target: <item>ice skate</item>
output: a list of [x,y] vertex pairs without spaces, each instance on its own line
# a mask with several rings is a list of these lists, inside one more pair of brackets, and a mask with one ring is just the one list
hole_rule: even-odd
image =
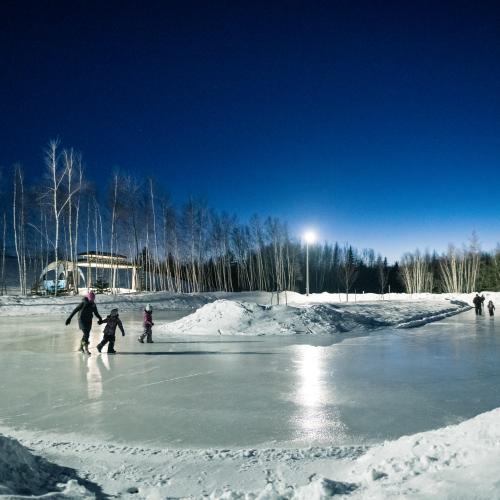
[[80,351],[88,356],[90,356],[89,346],[85,341],[84,343],[83,339],[80,347]]
[[140,336],[137,340],[139,341],[137,342],[144,343],[144,341]]

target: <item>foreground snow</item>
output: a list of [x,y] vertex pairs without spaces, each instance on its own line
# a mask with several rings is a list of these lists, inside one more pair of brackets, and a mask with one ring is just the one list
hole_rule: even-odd
[[17,498],[21,495],[25,498],[77,498],[82,499],[96,497],[90,492],[82,485],[86,482],[77,476],[72,469],[51,463],[43,458],[36,456],[14,439],[0,435],[0,497]]
[[64,491],[58,498],[89,499],[92,495],[81,479],[64,478],[67,482],[54,487],[61,479],[61,464],[74,468],[87,483],[103,490],[106,494],[119,495],[123,498],[154,499],[178,497],[207,499],[318,500],[334,496],[363,499],[407,498],[432,499],[460,498],[491,499],[500,498],[500,481],[497,476],[500,459],[500,407],[459,424],[386,442],[368,449],[361,447],[333,447],[301,449],[191,450],[158,449],[107,444],[87,440],[83,442],[72,436],[38,436],[24,432],[11,432],[25,445],[44,458],[37,458],[10,438],[0,437],[0,490],[4,495],[53,493],[58,490]]

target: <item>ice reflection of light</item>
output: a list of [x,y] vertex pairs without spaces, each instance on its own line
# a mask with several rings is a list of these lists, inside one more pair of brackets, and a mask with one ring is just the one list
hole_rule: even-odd
[[101,415],[103,411],[104,401],[103,393],[104,391],[103,384],[106,377],[106,373],[111,370],[110,362],[107,355],[94,355],[81,358],[84,364],[85,370],[85,376],[87,384],[87,394],[89,402],[87,409],[89,413],[95,416]]
[[87,387],[88,395],[89,399],[98,399],[102,396],[103,390],[102,381],[102,377],[101,372],[96,362],[95,357],[88,357],[87,362]]
[[345,427],[339,418],[337,411],[333,410],[331,400],[334,389],[328,382],[327,361],[327,352],[324,347],[305,345],[297,345],[296,349],[295,370],[298,378],[294,400],[298,408],[293,418],[296,429],[296,440],[310,442],[329,442],[333,439],[340,439],[345,433]]
[[313,346],[301,346],[301,356],[298,362],[299,387],[297,393],[298,403],[305,407],[314,408],[320,406],[323,396],[323,384],[321,378],[322,363],[321,356],[321,349]]

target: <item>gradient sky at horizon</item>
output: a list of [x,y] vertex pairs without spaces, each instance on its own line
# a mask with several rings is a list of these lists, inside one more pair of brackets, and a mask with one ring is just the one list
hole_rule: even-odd
[[393,1],[271,2],[49,2],[25,3],[6,1],[0,7],[0,55],[2,60],[0,166],[21,162],[30,176],[37,176],[43,167],[43,147],[53,136],[82,152],[88,173],[103,189],[114,167],[143,176],[153,175],[175,201],[181,202],[191,195],[202,197],[212,206],[247,219],[254,213],[283,217],[297,236],[312,226],[322,239],[372,248],[393,260],[415,247],[444,250],[449,241],[461,246],[475,229],[485,250],[492,249],[500,239],[500,200],[498,187],[500,144],[500,2],[397,2]]

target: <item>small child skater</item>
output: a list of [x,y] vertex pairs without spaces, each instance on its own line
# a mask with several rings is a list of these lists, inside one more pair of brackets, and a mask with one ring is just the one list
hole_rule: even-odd
[[118,310],[117,308],[111,310],[109,315],[104,319],[99,321],[98,324],[106,323],[106,327],[105,327],[102,341],[97,345],[97,349],[100,353],[103,347],[109,342],[108,348],[107,352],[111,354],[117,353],[114,349],[115,339],[115,335],[116,327],[118,326],[122,332],[122,336],[125,336],[125,333],[122,322],[119,317]]
[[144,338],[147,338],[147,343],[153,343],[152,336],[152,327],[154,324],[152,320],[152,306],[148,303],[144,310],[144,314],[143,325],[144,329],[143,333],[139,336],[138,340],[140,343],[144,343]]
[[489,311],[489,316],[494,316],[494,313],[495,307],[492,301],[490,300],[488,303],[487,307]]

